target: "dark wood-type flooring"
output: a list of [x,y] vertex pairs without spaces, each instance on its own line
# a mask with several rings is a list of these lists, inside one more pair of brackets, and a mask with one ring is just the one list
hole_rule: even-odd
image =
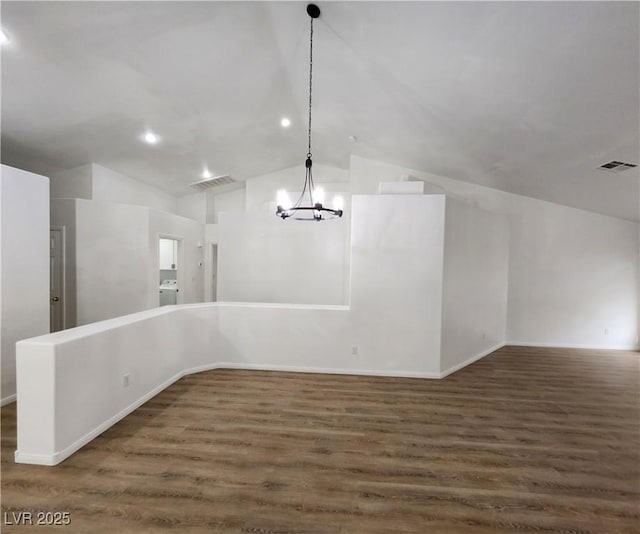
[[136,533],[179,532],[315,533],[554,532],[640,532],[639,354],[635,352],[589,351],[506,347],[445,379],[436,380],[225,370],[211,371],[183,378],[56,467],[13,464],[16,441],[15,404],[2,409],[2,511],[69,511],[72,517],[69,527],[3,526],[2,532]]

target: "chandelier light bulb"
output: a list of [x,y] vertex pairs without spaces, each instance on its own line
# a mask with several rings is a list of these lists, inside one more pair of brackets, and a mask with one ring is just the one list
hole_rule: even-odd
[[324,204],[325,196],[325,195],[324,191],[322,187],[316,187],[313,192],[313,200],[314,204],[320,204],[320,205]]
[[289,198],[289,196],[286,190],[282,189],[277,191],[277,199],[276,201],[277,205],[285,210],[289,209],[291,206],[291,202]]

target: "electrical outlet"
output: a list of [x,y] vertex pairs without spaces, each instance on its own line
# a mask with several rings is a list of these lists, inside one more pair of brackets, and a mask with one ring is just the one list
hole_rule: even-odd
[[123,387],[129,387],[130,383],[130,373],[129,375],[128,373],[123,375]]
[[604,330],[604,335],[608,335],[609,334],[609,330],[610,329],[606,328]]
[[358,349],[359,351],[357,344],[356,346],[352,346],[352,355],[358,355]]

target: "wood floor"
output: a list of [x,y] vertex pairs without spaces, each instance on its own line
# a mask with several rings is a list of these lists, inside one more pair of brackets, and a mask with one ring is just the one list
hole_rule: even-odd
[[2,409],[2,512],[70,511],[71,525],[54,527],[9,525],[3,512],[3,532],[133,533],[187,532],[308,533],[564,532],[569,533],[640,532],[640,458],[639,353],[633,352],[582,351],[507,347],[443,380],[383,378],[228,370],[202,373],[182,379],[55,468],[14,464],[15,436],[15,404]]

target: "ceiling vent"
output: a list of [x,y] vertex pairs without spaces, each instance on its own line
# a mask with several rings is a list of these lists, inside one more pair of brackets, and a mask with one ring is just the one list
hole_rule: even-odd
[[223,175],[207,179],[190,184],[190,187],[202,191],[229,184],[237,182],[234,179],[227,175]]
[[612,161],[602,165],[597,168],[600,170],[607,171],[617,173],[619,173],[629,169],[637,167],[637,165],[618,161]]

